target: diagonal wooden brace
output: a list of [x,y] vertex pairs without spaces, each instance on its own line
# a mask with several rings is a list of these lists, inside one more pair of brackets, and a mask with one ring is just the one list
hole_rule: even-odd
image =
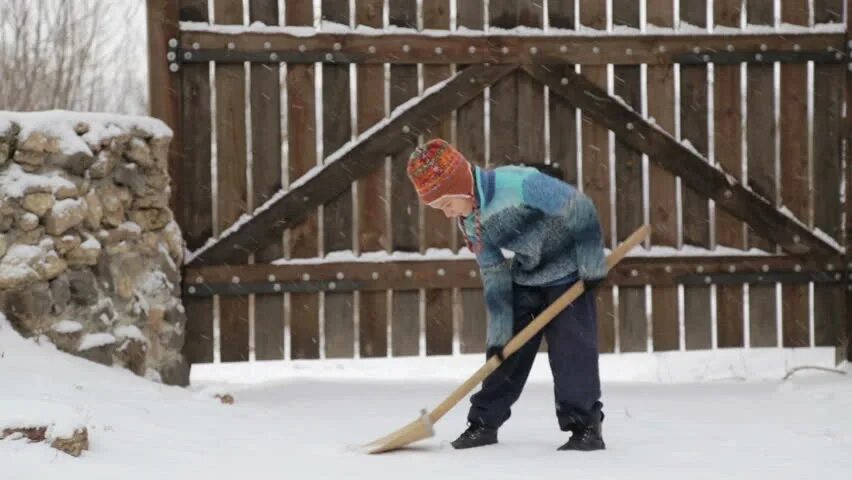
[[533,77],[549,87],[551,91],[567,100],[593,120],[613,131],[623,142],[640,152],[648,155],[650,160],[682,179],[684,185],[715,201],[717,206],[750,225],[759,234],[779,244],[788,252],[794,254],[811,254],[838,255],[840,250],[818,236],[795,218],[777,209],[766,199],[744,186],[733,176],[718,167],[711,164],[702,155],[682,144],[661,128],[648,122],[645,118],[580,74],[544,65],[524,65],[523,69]]
[[443,115],[462,106],[485,89],[516,69],[516,65],[475,65],[464,69],[446,81],[436,85],[422,95],[399,107],[385,120],[376,125],[326,158],[323,164],[310,170],[286,190],[282,189],[250,215],[228,229],[219,237],[187,257],[187,266],[194,267],[202,265],[239,262],[239,254],[256,251],[271,242],[279,241],[284,230],[296,226],[318,207],[334,199],[342,193],[356,180],[372,172],[384,164],[385,157],[417,143],[417,136],[442,121]]

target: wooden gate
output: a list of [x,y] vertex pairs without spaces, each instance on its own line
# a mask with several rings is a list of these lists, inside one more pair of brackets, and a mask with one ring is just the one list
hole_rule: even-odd
[[477,266],[450,221],[420,206],[404,172],[408,155],[418,143],[437,136],[453,141],[472,162],[489,167],[510,164],[549,164],[593,198],[599,210],[609,248],[644,222],[654,226],[651,240],[614,270],[598,295],[601,352],[633,352],[742,347],[837,347],[838,359],[848,357],[852,268],[846,255],[850,211],[843,192],[852,171],[844,162],[849,53],[843,0],[780,0],[780,12],[767,0],[618,0],[464,0],[356,0],[324,0],[316,11],[311,0],[149,0],[152,111],[176,130],[172,153],[173,205],[189,249],[182,288],[188,315],[186,353],[191,362],[482,353],[486,320]]

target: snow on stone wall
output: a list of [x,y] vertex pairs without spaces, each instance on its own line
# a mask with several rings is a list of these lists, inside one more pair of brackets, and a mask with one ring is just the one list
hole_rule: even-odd
[[105,364],[123,366],[138,374],[173,384],[187,384],[189,371],[180,353],[184,338],[185,314],[179,298],[180,272],[184,248],[181,233],[168,206],[170,192],[166,158],[172,133],[166,125],[152,118],[59,111],[24,113],[0,111],[0,308],[22,334],[51,340],[61,350]]

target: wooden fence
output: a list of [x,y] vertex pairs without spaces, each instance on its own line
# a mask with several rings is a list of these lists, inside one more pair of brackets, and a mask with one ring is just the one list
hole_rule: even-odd
[[654,226],[651,241],[614,271],[598,295],[601,352],[657,351],[735,347],[837,347],[839,359],[847,356],[852,266],[845,255],[850,209],[842,191],[852,169],[844,165],[848,49],[843,0],[781,0],[779,12],[769,0],[609,0],[498,0],[356,0],[323,0],[317,12],[309,0],[179,0],[149,0],[152,111],[176,130],[172,154],[173,206],[191,252],[184,273],[184,301],[188,315],[186,353],[191,362],[430,355],[483,352],[486,320],[478,271],[452,223],[435,211],[420,206],[405,174],[405,160],[418,143],[437,136],[453,141],[470,160],[485,167],[538,162],[554,166],[596,201],[609,248],[645,222]]

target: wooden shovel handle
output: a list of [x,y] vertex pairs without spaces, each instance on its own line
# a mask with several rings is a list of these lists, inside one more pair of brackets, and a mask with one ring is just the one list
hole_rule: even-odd
[[[559,313],[583,293],[585,289],[583,282],[579,281],[564,293],[520,332],[509,341],[503,350],[503,357],[507,358],[514,353],[541,330]],[[468,379],[452,393],[429,414],[429,419],[433,424],[441,418],[489,375],[500,366],[501,362],[497,356],[493,356]],[[650,225],[644,225],[637,230],[614,250],[607,258],[607,266],[608,270],[612,268],[622,260],[630,250],[641,243],[650,233]]]

